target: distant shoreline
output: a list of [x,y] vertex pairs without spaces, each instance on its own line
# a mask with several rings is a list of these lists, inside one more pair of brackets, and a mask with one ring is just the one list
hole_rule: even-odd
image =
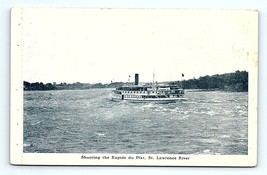
[[[220,91],[243,92],[248,92],[248,71],[237,71],[233,73],[227,73],[219,75],[218,74],[210,76],[204,76],[197,79],[192,79],[180,81],[164,82],[159,82],[159,84],[162,83],[171,85],[175,85],[188,90],[193,89],[191,90],[204,91]],[[70,84],[71,83],[62,83],[58,84],[54,82],[55,83],[47,83],[45,84],[41,82],[29,83],[31,82],[23,81],[23,91],[36,91],[59,90],[84,90],[88,89],[111,88],[116,88],[124,85],[128,85],[132,83],[118,82],[112,82],[107,84],[97,83],[93,84],[87,83],[82,83],[78,82]]]
[[[24,92],[41,92],[56,91],[83,91],[88,90],[103,89],[111,89],[111,90],[115,88],[106,87],[108,88],[97,88],[81,89],[62,89],[58,90],[60,89],[50,90],[24,90]],[[187,92],[249,92],[247,91],[232,91],[228,90],[216,89],[184,89],[186,93]]]

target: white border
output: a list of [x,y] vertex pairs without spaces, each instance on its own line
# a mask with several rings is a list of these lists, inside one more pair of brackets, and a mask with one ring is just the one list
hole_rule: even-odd
[[[137,155],[123,154],[74,154],[70,153],[66,154],[23,153],[23,90],[22,86],[23,82],[23,78],[21,73],[22,69],[23,47],[17,43],[24,43],[20,41],[23,40],[21,32],[24,32],[19,23],[22,19],[23,15],[20,13],[24,12],[18,8],[12,9],[11,22],[11,79],[10,98],[11,102],[10,111],[10,160],[11,164],[34,165],[114,165],[137,166],[239,166],[252,167],[257,165],[257,135],[258,87],[258,35],[258,27],[252,28],[256,31],[251,32],[250,40],[251,45],[249,46],[250,50],[249,61],[249,109],[248,116],[249,114],[248,123],[249,123],[248,130],[248,155],[237,156],[235,155],[228,156],[216,155],[165,155],[174,157],[178,160],[156,160],[156,155],[138,155],[139,156],[144,156],[146,160],[132,159],[116,160],[112,159],[106,160],[102,159],[100,160],[82,159],[81,156],[123,156],[127,157],[131,156],[135,157]],[[253,18],[257,27],[259,22],[256,20],[258,15],[257,11],[253,11]],[[179,156],[189,158],[189,160],[179,160]],[[153,160],[148,160],[149,156],[153,157]]]

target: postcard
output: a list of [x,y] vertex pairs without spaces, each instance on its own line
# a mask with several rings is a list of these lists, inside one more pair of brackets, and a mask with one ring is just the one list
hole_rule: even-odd
[[11,8],[11,45],[10,122],[10,163],[16,165],[54,165],[153,166],[220,166],[253,167],[257,165],[258,50],[258,10],[183,9],[131,9],[65,8]]

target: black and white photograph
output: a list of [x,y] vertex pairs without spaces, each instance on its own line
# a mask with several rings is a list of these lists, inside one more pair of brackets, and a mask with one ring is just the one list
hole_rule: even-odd
[[124,9],[70,8],[13,8],[11,14],[11,164],[46,165],[120,165],[155,166],[256,166],[257,152],[257,94],[258,72],[258,12],[254,10],[161,9]]

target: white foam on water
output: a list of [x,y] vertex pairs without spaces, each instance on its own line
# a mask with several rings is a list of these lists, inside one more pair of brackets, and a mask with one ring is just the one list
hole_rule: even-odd
[[98,133],[96,134],[100,137],[105,137],[105,134],[103,133]]
[[32,145],[28,143],[24,143],[23,146],[23,147],[27,147]]
[[207,115],[212,116],[213,116],[218,113],[215,112],[213,111],[209,111],[208,110]]
[[186,116],[182,116],[181,119],[188,119],[189,117],[189,115],[184,115]]
[[241,109],[241,106],[234,106],[235,109]]
[[203,153],[209,153],[211,151],[208,149],[204,150],[203,149]]
[[189,111],[182,111],[178,113],[182,114],[186,114],[185,115],[189,113]]
[[30,124],[33,126],[37,125],[41,123],[39,120],[38,122]]
[[223,135],[218,137],[222,138],[230,138],[230,136],[228,135]]
[[170,112],[175,113],[173,112],[177,112],[177,110],[175,109],[170,109]]
[[248,112],[246,111],[239,110],[238,113],[241,115],[246,114]]
[[151,103],[147,103],[149,104],[145,104],[144,106],[141,107],[145,108],[149,108],[156,107]]

